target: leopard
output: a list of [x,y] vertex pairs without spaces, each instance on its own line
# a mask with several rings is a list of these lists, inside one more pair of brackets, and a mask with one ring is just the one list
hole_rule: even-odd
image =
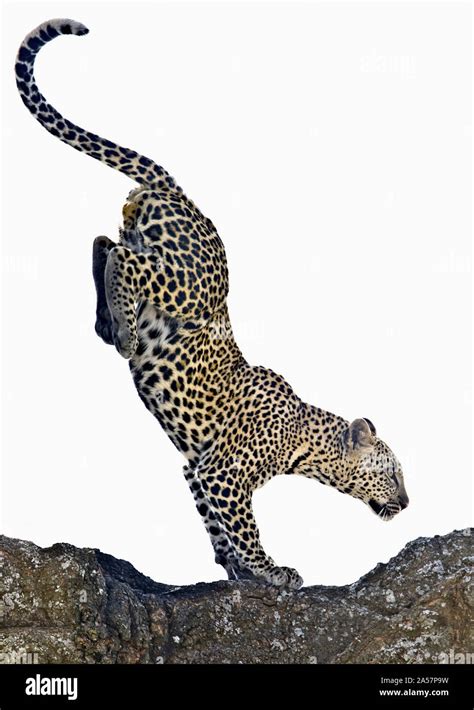
[[46,43],[60,35],[86,35],[89,28],[74,20],[58,18],[44,22],[26,36],[19,49],[15,66],[17,86],[23,103],[41,125],[57,139],[133,179],[136,186],[125,199],[117,241],[99,235],[92,244],[92,269],[97,298],[95,331],[100,338],[126,359],[139,397],[184,458],[184,476],[211,541],[216,563],[224,568],[229,580],[248,580],[283,589],[298,590],[304,582],[296,569],[278,565],[263,549],[252,505],[254,492],[276,476],[306,476],[363,502],[384,522],[392,519],[409,504],[401,464],[366,416],[351,421],[301,400],[283,376],[268,368],[248,364],[235,340],[228,311],[229,276],[225,248],[215,227],[164,168],[147,157],[78,126],[62,116],[40,93],[34,75],[35,56]]

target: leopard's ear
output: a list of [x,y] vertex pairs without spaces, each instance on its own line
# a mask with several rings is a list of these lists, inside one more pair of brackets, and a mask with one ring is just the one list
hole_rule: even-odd
[[371,447],[374,442],[375,428],[371,422],[363,418],[358,418],[351,423],[344,434],[344,441],[347,451],[353,451],[359,449],[367,449]]
[[373,423],[368,418],[364,417],[364,421],[367,422],[368,425],[373,436],[376,436],[376,429]]

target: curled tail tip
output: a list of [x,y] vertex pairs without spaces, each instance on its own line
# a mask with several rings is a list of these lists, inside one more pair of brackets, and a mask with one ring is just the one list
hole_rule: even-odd
[[55,18],[42,23],[29,33],[24,39],[20,46],[17,57],[16,64],[16,70],[17,80],[24,82],[25,81],[32,78],[33,65],[38,51],[47,43],[56,37],[62,34],[86,35],[90,30],[80,22],[71,19],[63,18]]
[[56,18],[44,22],[31,31],[25,38],[22,45],[27,47],[31,52],[35,53],[47,42],[59,35],[72,34],[80,36],[88,33],[89,29],[83,24],[74,20],[66,18]]
[[47,24],[51,25],[57,29],[60,34],[67,34],[84,35],[89,33],[89,28],[83,24],[77,21],[69,19],[63,19],[59,19],[51,20]]
[[65,34],[84,35],[89,32],[89,28],[77,21],[67,18],[54,18],[43,23],[33,30],[31,34],[36,34],[41,32],[41,30],[48,32],[51,28],[59,34]]
[[55,30],[59,34],[65,34],[84,35],[89,32],[89,28],[77,21],[67,18],[54,18],[43,23],[32,32],[32,34],[36,33],[43,29],[47,31],[51,28]]

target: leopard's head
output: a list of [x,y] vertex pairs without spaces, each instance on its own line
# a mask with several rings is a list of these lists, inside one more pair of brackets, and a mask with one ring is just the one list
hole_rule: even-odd
[[391,450],[382,440],[377,437],[374,425],[367,419],[355,419],[343,434],[343,460],[344,480],[343,491],[367,504],[380,519],[386,521],[390,520],[408,505],[409,501],[405,487],[401,465]]

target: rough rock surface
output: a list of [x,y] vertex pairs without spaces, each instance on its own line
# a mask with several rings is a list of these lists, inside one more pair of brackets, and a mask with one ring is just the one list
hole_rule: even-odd
[[341,587],[308,587],[296,592],[283,592],[250,582],[219,582],[182,587],[159,584],[136,571],[132,565],[92,549],[79,549],[65,543],[42,549],[33,544],[0,536],[0,662],[79,663],[403,663],[440,662],[451,649],[456,653],[474,652],[472,576],[473,529],[412,541],[387,564],[380,564],[354,584]]

